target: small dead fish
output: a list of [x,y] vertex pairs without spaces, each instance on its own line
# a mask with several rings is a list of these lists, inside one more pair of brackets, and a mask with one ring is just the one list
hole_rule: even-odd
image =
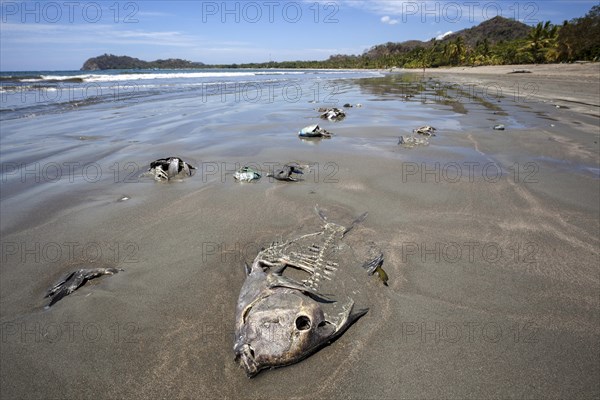
[[[235,359],[250,378],[263,369],[281,367],[301,361],[343,334],[354,322],[367,313],[368,309],[354,311],[354,302],[351,298],[343,305],[341,313],[329,315],[325,308],[326,303],[336,303],[318,291],[319,280],[333,280],[338,269],[338,264],[328,259],[328,254],[351,229],[366,218],[366,213],[357,218],[348,228],[328,221],[322,211],[316,209],[324,224],[321,231],[301,236],[293,240],[271,246],[259,252],[251,267],[246,264],[246,279],[242,287],[237,305],[234,347]],[[302,281],[296,280],[284,275],[284,271],[288,267],[304,270],[310,277]],[[381,254],[372,263],[383,258]]]
[[76,290],[83,285],[89,280],[105,275],[112,275],[125,270],[114,268],[95,268],[91,269],[79,269],[67,275],[51,288],[44,297],[46,298],[50,297],[51,299],[47,307],[50,307],[63,298]]
[[498,124],[493,127],[494,130],[505,130],[505,125],[501,124]]
[[167,158],[159,159],[150,163],[150,167],[147,174],[152,175],[157,181],[166,180],[170,180],[177,177],[183,177],[192,176],[196,168],[185,162],[179,157],[169,157]]

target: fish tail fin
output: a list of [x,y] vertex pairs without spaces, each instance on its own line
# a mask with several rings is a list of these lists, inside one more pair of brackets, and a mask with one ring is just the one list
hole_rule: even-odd
[[380,254],[371,260],[368,261],[363,264],[362,267],[367,270],[367,271],[369,275],[373,275],[376,269],[383,264],[384,258],[383,253],[380,253]]
[[318,204],[316,205],[315,206],[315,210],[317,214],[323,222],[327,223],[328,221],[326,216],[324,212],[319,208]]
[[355,219],[351,224],[343,233],[343,235],[345,235],[349,232],[358,224],[364,221],[368,215],[368,212],[365,212]]

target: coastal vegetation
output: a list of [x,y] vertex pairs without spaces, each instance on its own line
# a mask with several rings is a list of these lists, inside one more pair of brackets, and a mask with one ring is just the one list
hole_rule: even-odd
[[127,56],[118,56],[107,54],[105,54],[100,56],[91,58],[86,61],[81,69],[82,70],[97,70],[120,69],[180,69],[201,68],[205,65],[202,63],[178,59],[171,59],[151,61],[150,62]]
[[439,39],[432,39],[426,42],[415,40],[400,42],[390,42],[374,46],[359,55],[333,55],[322,61],[293,61],[216,65],[209,65],[182,60],[158,60],[151,63],[124,56],[105,55],[87,60],[82,69],[87,70],[99,69],[206,68],[346,68],[431,68],[449,66],[472,66],[589,61],[600,61],[600,5],[595,5],[585,16],[564,22],[560,25],[554,25],[549,22],[541,22],[532,27],[518,21],[497,16],[469,29],[459,31]]

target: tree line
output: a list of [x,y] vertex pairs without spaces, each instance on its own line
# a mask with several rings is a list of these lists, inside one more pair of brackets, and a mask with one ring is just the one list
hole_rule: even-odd
[[600,5],[596,5],[583,17],[565,21],[560,25],[554,25],[549,22],[540,22],[520,38],[509,40],[500,40],[492,41],[478,34],[476,43],[468,43],[470,32],[464,35],[454,35],[446,40],[433,39],[428,42],[420,42],[390,43],[376,46],[366,51],[361,55],[334,55],[323,61],[296,61],[223,65],[218,67],[233,68],[387,68],[395,67],[410,68],[431,68],[447,66],[468,66],[549,63],[583,61],[600,61]]
[[162,60],[147,62],[124,56],[105,55],[87,60],[82,69],[91,70],[98,69],[201,68],[277,68],[292,69],[296,68],[361,69],[382,69],[395,67],[410,68],[431,68],[447,66],[472,66],[589,61],[600,61],[600,5],[596,5],[583,17],[565,21],[560,25],[554,25],[549,22],[540,22],[533,28],[516,21],[500,17],[493,18],[473,28],[462,31],[439,40],[433,39],[427,42],[413,41],[398,43],[390,42],[372,47],[360,55],[333,55],[322,61],[291,61],[235,64],[211,65],[176,59]]

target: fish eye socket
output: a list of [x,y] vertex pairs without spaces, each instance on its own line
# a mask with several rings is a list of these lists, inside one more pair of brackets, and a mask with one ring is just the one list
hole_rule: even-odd
[[302,315],[298,317],[297,317],[295,321],[296,328],[301,331],[310,329],[311,327],[311,320],[306,316]]

